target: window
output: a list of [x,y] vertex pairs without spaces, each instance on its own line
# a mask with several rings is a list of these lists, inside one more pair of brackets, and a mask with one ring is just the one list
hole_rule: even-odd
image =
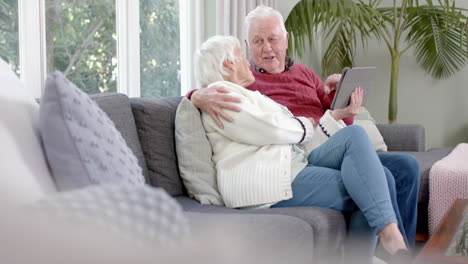
[[140,25],[141,29],[140,38],[140,74],[141,96],[146,97],[163,97],[180,95],[180,53],[179,12],[179,0],[140,0]]
[[184,6],[191,1],[184,0],[35,0],[0,0],[0,56],[10,64],[17,73],[21,70],[24,86],[37,97],[41,96],[46,75],[54,71],[61,71],[80,88],[89,93],[110,92],[122,92],[132,96],[158,97],[175,96],[181,93],[181,71],[179,5]]
[[85,0],[79,1],[57,0],[45,0],[46,48],[46,65],[47,73],[61,71],[69,79],[84,91],[88,93],[111,92],[117,92],[117,59],[116,42],[117,38],[116,29],[116,9],[114,0]]
[[20,74],[19,63],[19,46],[18,23],[18,0],[2,0],[0,3],[0,58],[7,62],[18,75]]

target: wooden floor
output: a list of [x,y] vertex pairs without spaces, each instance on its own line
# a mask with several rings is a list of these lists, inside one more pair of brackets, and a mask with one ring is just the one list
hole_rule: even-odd
[[429,235],[428,234],[420,233],[416,233],[416,241],[419,242],[427,242],[429,238]]

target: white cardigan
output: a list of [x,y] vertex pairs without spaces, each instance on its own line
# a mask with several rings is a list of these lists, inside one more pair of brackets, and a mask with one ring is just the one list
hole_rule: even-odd
[[[308,152],[321,144],[328,138],[319,126],[314,129],[312,123],[306,117],[297,117],[305,127],[305,131],[300,122],[284,107],[258,92],[253,92],[230,82],[222,81],[211,85],[223,86],[230,91],[229,95],[241,98],[240,112],[225,110],[235,121],[229,122],[222,120],[225,129],[220,129],[207,113],[202,113],[202,121],[213,150],[213,160],[216,165],[218,185],[219,190],[227,207],[233,208],[275,203],[292,198],[291,182],[295,175],[291,175],[292,144],[297,144],[304,137],[302,147]],[[346,125],[342,122],[336,122],[328,111],[319,121],[331,136]],[[302,168],[306,166],[306,160],[303,161]]]

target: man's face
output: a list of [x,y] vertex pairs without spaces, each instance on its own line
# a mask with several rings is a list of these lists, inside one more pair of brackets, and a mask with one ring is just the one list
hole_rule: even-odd
[[263,69],[272,74],[280,73],[284,71],[285,63],[286,51],[288,47],[288,34],[283,32],[280,27],[279,22],[275,17],[267,17],[265,18],[259,18],[253,21],[251,24],[248,34],[249,54],[255,65]]

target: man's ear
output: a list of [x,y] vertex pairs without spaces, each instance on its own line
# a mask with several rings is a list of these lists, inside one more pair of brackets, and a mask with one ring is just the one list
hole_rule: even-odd
[[235,71],[234,70],[233,62],[232,62],[228,60],[224,60],[223,62],[223,66],[231,71]]
[[290,33],[286,32],[286,51],[288,49],[289,39],[289,34]]

